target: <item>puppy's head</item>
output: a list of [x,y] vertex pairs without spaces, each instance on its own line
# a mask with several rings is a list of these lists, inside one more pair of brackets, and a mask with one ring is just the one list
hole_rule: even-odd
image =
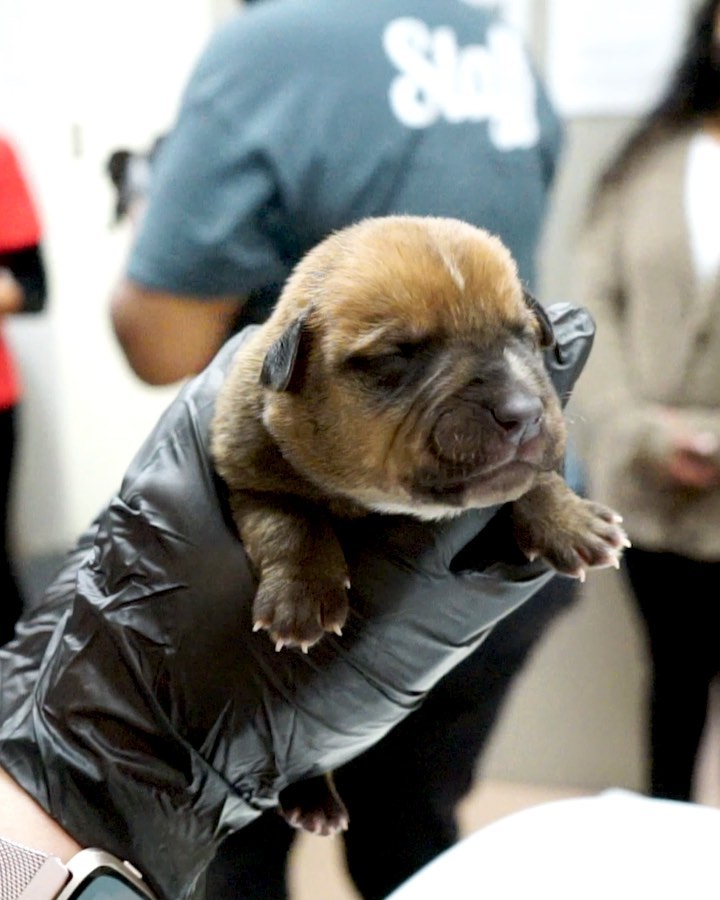
[[330,493],[345,496],[370,509],[432,517],[444,516],[470,506],[484,506],[515,499],[531,487],[539,472],[557,467],[564,451],[564,417],[543,365],[542,350],[552,343],[552,328],[543,310],[522,289],[512,257],[497,237],[451,218],[390,217],[366,220],[330,237],[309,253],[295,270],[265,328],[269,345],[262,371],[264,423],[288,461],[303,476]]

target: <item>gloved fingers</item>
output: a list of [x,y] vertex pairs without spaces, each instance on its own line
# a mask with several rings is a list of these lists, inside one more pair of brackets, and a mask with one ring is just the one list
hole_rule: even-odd
[[546,311],[552,323],[555,336],[555,344],[545,353],[545,362],[555,388],[564,406],[569,399],[576,381],[584,367],[592,347],[595,333],[595,324],[589,312],[583,308],[576,307],[566,303],[557,303],[547,307]]

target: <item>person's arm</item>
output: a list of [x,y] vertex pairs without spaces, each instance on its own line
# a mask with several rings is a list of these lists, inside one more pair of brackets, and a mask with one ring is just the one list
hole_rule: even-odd
[[148,289],[127,278],[123,278],[116,287],[111,300],[111,319],[116,336],[132,369],[139,378],[152,385],[171,384],[185,377],[199,373],[211,360],[227,337],[243,301],[237,297],[210,298],[188,297]]
[[47,290],[45,268],[41,246],[42,232],[40,220],[33,197],[16,152],[9,142],[0,137],[0,316],[22,312],[33,313],[40,312],[45,306]]
[[82,847],[25,791],[0,767],[0,837],[58,857],[64,863],[68,862]]
[[[246,27],[241,16],[218,31],[207,46],[187,84],[176,122],[164,137],[158,154],[152,153],[152,166],[145,199],[136,191],[131,225],[134,232],[127,261],[110,304],[111,319],[120,345],[134,373],[150,384],[168,384],[203,370],[238,321],[237,314],[246,298],[285,282],[294,258],[295,227],[282,191],[286,176],[280,177],[275,150],[278,130],[287,128],[287,105],[273,78],[257,78],[258,52],[255,29]],[[299,160],[293,161],[293,172],[301,166]]]
[[581,302],[591,313],[596,323],[598,338],[576,394],[583,414],[594,430],[596,447],[611,448],[615,458],[624,455],[627,461],[642,461],[646,472],[653,472],[660,482],[698,489],[712,489],[720,485],[720,416],[691,408],[672,408],[656,402],[650,402],[637,394],[625,333],[626,299],[622,281],[619,243],[621,239],[620,219],[622,211],[618,189],[610,189],[602,199],[585,233],[582,248],[582,277],[579,293]]

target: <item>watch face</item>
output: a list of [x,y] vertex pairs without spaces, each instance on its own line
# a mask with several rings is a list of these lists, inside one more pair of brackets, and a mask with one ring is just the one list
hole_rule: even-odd
[[140,898],[144,900],[147,896],[135,888],[120,874],[108,872],[94,877],[79,888],[72,896],[71,900],[136,900]]

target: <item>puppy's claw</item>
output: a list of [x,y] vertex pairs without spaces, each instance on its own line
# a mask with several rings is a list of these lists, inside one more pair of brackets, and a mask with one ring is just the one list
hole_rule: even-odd
[[280,652],[286,645],[286,641],[283,639],[277,639],[275,645],[275,650],[276,652]]
[[586,580],[586,571],[584,568],[580,568],[577,573],[577,577],[580,582],[580,583],[584,583]]
[[302,641],[300,644],[301,649],[304,654],[307,654],[311,645],[311,641]]
[[253,625],[253,629],[252,627],[253,632],[257,632],[264,629],[266,626],[264,622],[260,620],[257,620]]
[[332,631],[338,636],[342,636],[343,632],[342,628],[338,624],[334,624],[332,627]]

